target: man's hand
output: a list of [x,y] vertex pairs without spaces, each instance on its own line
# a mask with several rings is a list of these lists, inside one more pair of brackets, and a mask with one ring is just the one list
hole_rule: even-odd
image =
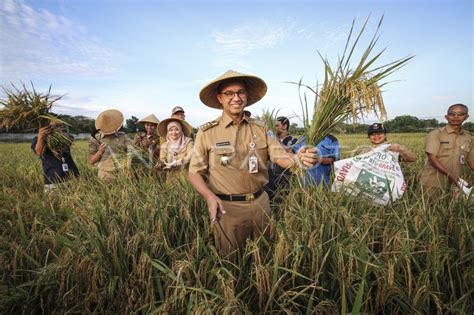
[[220,199],[214,194],[210,194],[206,199],[209,214],[211,222],[211,226],[224,214],[226,213],[221,199]]
[[309,168],[315,165],[318,161],[317,148],[315,147],[309,147],[303,146],[305,147],[300,148],[297,153],[297,157],[298,161],[304,165],[304,166]]
[[48,135],[52,133],[53,129],[51,125],[49,125],[39,128],[38,134],[38,138],[41,139],[43,139]]
[[403,146],[399,144],[391,144],[388,148],[388,150],[395,152],[398,152],[399,153],[403,151],[406,151],[406,148]]

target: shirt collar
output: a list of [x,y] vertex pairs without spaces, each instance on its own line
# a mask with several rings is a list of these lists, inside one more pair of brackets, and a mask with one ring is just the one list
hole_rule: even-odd
[[[222,124],[223,122],[224,127],[227,127],[233,123],[233,120],[228,115],[223,112],[221,118]],[[249,117],[245,115],[243,115],[242,121],[249,122]]]
[[[445,127],[448,134],[456,132],[455,131],[450,125],[446,125]],[[461,126],[459,134],[463,134],[463,130]]]

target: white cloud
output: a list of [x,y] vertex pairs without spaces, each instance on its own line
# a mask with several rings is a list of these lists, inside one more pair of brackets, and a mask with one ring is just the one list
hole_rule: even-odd
[[98,40],[91,38],[84,26],[75,22],[64,16],[55,14],[45,9],[39,9],[22,2],[15,2],[11,0],[5,0],[0,6],[0,39],[2,46],[0,53],[0,65],[3,79],[8,80],[23,78],[31,79],[38,76],[53,75],[63,75],[86,76],[113,73],[115,69],[111,61],[114,54]]

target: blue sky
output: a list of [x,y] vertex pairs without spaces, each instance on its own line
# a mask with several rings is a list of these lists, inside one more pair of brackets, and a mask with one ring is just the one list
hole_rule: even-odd
[[2,0],[0,7],[0,84],[4,86],[15,83],[32,81],[38,90],[45,91],[51,83],[54,94],[67,94],[54,111],[74,115],[83,115],[95,118],[102,110],[113,108],[121,109],[127,118],[133,115],[141,118],[153,112],[160,119],[168,118],[172,106],[181,105],[186,109],[187,120],[196,126],[216,117],[221,113],[202,104],[198,96],[200,89],[209,81],[230,69],[258,75],[267,82],[268,92],[263,100],[248,109],[259,115],[264,108],[279,110],[279,114],[295,116],[302,114],[297,87],[286,82],[297,82],[302,78],[304,83],[312,86],[323,80],[323,68],[318,51],[334,64],[342,52],[353,18],[359,27],[370,14],[365,43],[371,38],[381,15],[384,19],[376,51],[388,47],[379,64],[410,55],[416,56],[409,64],[388,78],[383,95],[389,118],[405,114],[442,120],[447,106],[456,103],[465,103],[473,109],[473,6],[472,1],[277,1],[179,1],[84,0],[36,1]]

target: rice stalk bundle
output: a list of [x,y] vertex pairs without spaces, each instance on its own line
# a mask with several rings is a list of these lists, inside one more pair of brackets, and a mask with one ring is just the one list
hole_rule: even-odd
[[354,69],[351,64],[355,51],[367,25],[368,18],[353,41],[355,21],[353,21],[342,56],[339,60],[336,67],[332,67],[327,59],[320,55],[325,67],[325,74],[322,86],[314,88],[303,84],[301,80],[297,83],[300,89],[305,88],[315,94],[313,112],[311,122],[305,94],[304,101],[300,99],[303,109],[303,122],[307,144],[317,144],[343,122],[352,120],[353,124],[370,113],[378,115],[383,122],[387,118],[381,89],[385,84],[380,81],[408,63],[414,56],[408,56],[380,66],[373,67],[374,63],[378,60],[385,50],[380,51],[373,56],[373,50],[379,38],[378,34],[383,20],[383,16],[379,22],[375,33],[359,60],[357,65]]
[[[12,84],[12,89],[2,87],[7,99],[0,99],[0,104],[2,107],[0,110],[0,129],[10,129],[15,127],[27,130],[32,130],[46,126],[53,122],[57,124],[68,124],[56,117],[51,111],[53,105],[64,96],[51,96],[51,85],[45,94],[36,92],[33,84],[31,82],[31,91],[26,85],[22,83],[22,90]],[[61,154],[60,152],[69,148],[72,143],[72,139],[65,134],[61,128],[53,128],[52,132],[48,135],[46,140],[49,148],[55,155]]]

